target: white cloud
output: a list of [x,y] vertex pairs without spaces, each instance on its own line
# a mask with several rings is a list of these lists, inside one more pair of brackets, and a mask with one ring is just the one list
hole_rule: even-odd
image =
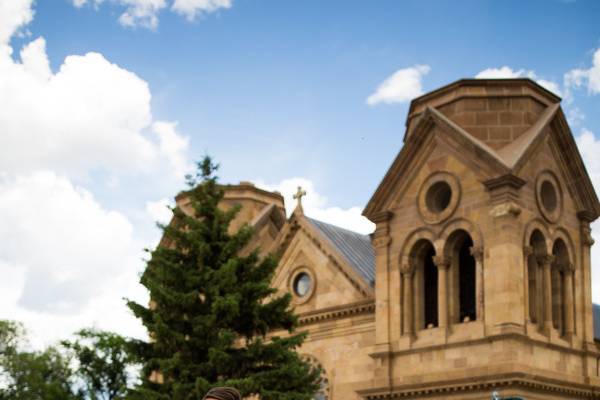
[[329,206],[327,198],[317,191],[314,184],[310,179],[298,177],[283,180],[275,184],[270,184],[257,180],[256,185],[267,190],[280,192],[284,197],[287,212],[289,216],[295,209],[297,201],[292,198],[300,185],[308,194],[302,198],[302,207],[305,214],[309,217],[354,231],[359,233],[368,234],[373,232],[375,227],[368,219],[361,215],[362,209],[358,206],[345,209],[339,207]]
[[[581,133],[576,139],[578,147],[584,161],[588,173],[593,183],[597,193],[600,192],[600,159],[597,154],[600,154],[600,139],[597,139],[593,133],[587,129],[583,129]],[[600,271],[598,267],[600,266],[600,221],[597,221],[592,224],[592,234],[596,244],[592,248],[592,254],[591,258],[592,264],[592,294],[594,303],[600,303]]]
[[493,79],[512,78],[527,77],[537,82],[541,86],[559,96],[562,96],[562,92],[558,84],[549,80],[539,78],[534,71],[521,69],[515,70],[508,66],[504,66],[497,68],[488,68],[478,73],[474,78],[481,79]]
[[161,151],[167,158],[170,162],[173,170],[176,176],[182,177],[194,167],[192,166],[187,159],[186,152],[189,146],[189,138],[182,136],[176,132],[177,122],[156,121],[152,126],[152,129],[159,139],[159,147]]
[[0,1],[0,110],[0,222],[0,318],[21,320],[32,330],[34,342],[41,344],[65,337],[75,330],[92,325],[130,335],[143,336],[145,331],[126,308],[122,296],[132,297],[143,303],[148,300],[145,291],[138,283],[138,273],[143,268],[142,249],[157,235],[148,233],[152,226],[149,214],[132,212],[128,216],[100,204],[98,195],[71,182],[84,182],[96,189],[116,186],[130,178],[152,178],[152,182],[181,182],[187,166],[188,139],[176,132],[176,123],[152,119],[150,87],[143,79],[111,62],[99,53],[67,56],[56,73],[50,68],[44,38],[38,38],[26,44],[21,50],[18,58],[13,58],[9,39],[24,29],[33,16],[32,1]]
[[418,65],[398,70],[379,85],[375,92],[367,98],[367,104],[374,105],[381,103],[399,103],[409,101],[423,93],[422,88],[422,78],[430,72],[430,67],[426,65]]
[[[0,228],[0,262],[2,266],[4,287],[0,287],[0,318],[18,319],[23,321],[39,335],[51,339],[63,337],[84,326],[96,322],[115,329],[114,318],[132,327],[137,326],[121,299],[126,295],[144,299],[142,291],[134,287],[141,267],[142,245],[134,239],[132,225],[122,213],[104,209],[87,190],[74,186],[64,177],[46,171],[15,177],[3,176],[0,180]],[[136,328],[126,333],[139,334],[141,329]],[[101,314],[110,310],[110,314]]]
[[[0,146],[3,150],[3,155],[0,159],[0,171],[11,172],[25,172],[43,168],[51,168],[65,174],[81,176],[99,168],[112,172],[126,171],[139,172],[154,168],[167,168],[180,179],[187,166],[185,159],[189,140],[176,133],[176,123],[153,121],[151,111],[151,94],[148,84],[136,75],[105,59],[101,54],[91,52],[84,55],[71,55],[66,58],[56,74],[50,70],[44,38],[38,38],[25,46],[20,52],[21,62],[13,60],[8,53],[0,54],[0,85],[2,92],[0,99]],[[151,136],[151,129],[158,136]]]
[[33,11],[31,7],[31,0],[10,0],[6,1],[0,1],[0,54],[10,50],[8,46],[9,39],[21,28],[30,22],[33,18]]
[[566,88],[578,88],[585,85],[587,88],[589,94],[596,94],[600,93],[600,48],[594,52],[591,68],[585,69],[574,69],[566,73],[564,79]]
[[[125,11],[119,17],[120,24],[127,27],[135,27],[139,26],[150,29],[156,29],[159,23],[159,13],[168,6],[167,0],[70,0],[75,7],[80,8],[88,4],[97,9],[102,3],[108,2],[125,9]],[[231,8],[233,0],[174,0],[170,8],[174,12],[184,16],[188,21],[193,21],[196,17],[223,9]]]
[[585,114],[577,107],[573,107],[568,110],[567,115],[568,122],[571,127],[579,127],[584,122],[585,118]]
[[185,16],[189,21],[194,20],[198,16],[204,13],[209,13],[214,12],[222,8],[225,9],[231,8],[232,4],[232,0],[175,0],[172,6],[172,10]]
[[124,26],[128,26],[132,27],[139,26],[154,29],[158,26],[158,13],[167,6],[165,0],[118,0],[119,4],[126,6],[126,10],[119,18],[119,22]]
[[165,224],[169,223],[171,219],[173,214],[169,207],[175,207],[175,202],[170,199],[164,198],[157,201],[153,201],[146,202],[146,211],[152,220],[160,223]]

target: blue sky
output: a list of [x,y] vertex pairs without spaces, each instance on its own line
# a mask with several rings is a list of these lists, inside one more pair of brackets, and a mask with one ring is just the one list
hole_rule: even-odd
[[[29,28],[34,36],[43,35],[49,44],[47,49],[53,68],[57,68],[67,55],[98,51],[111,61],[137,74],[151,85],[153,115],[179,122],[178,130],[191,137],[190,156],[196,159],[207,151],[222,163],[221,177],[228,181],[260,178],[273,182],[296,175],[313,179],[333,204],[345,207],[365,204],[400,147],[408,103],[370,107],[364,101],[382,80],[399,68],[428,64],[432,71],[422,80],[425,92],[463,77],[472,77],[484,69],[506,65],[516,69],[532,70],[542,77],[561,83],[565,72],[590,63],[592,52],[600,46],[600,3],[592,1],[468,1],[464,2],[434,1],[236,1],[231,8],[209,14],[191,23],[164,9],[160,14],[157,29],[124,28],[116,21],[122,7],[110,6],[75,8],[67,0],[39,0],[35,19]],[[576,104],[586,115],[586,123],[592,129],[600,124],[600,116],[592,111],[600,104],[600,98],[582,94]]]
[[[267,188],[282,190],[288,199],[298,183],[308,188],[306,211],[319,218],[365,232],[371,228],[359,215],[401,147],[409,99],[461,78],[479,76],[528,76],[563,95],[563,104],[595,185],[600,186],[600,68],[600,1],[402,1],[150,0],[6,0],[0,4],[0,88],[0,129],[7,133],[0,140],[6,155],[0,162],[0,208],[13,210],[3,217],[16,229],[0,229],[0,238],[9,238],[0,250],[0,264],[9,272],[0,293],[0,318],[23,319],[36,335],[43,331],[50,340],[90,323],[134,335],[142,332],[122,307],[121,296],[143,298],[136,276],[143,267],[140,249],[155,244],[158,234],[152,221],[167,218],[164,205],[182,188],[182,176],[193,162],[208,153],[221,163],[222,182],[255,181]],[[371,105],[366,100],[387,84],[392,94]],[[600,302],[600,278],[594,276],[595,298]],[[595,249],[595,263],[600,265],[600,253]],[[36,221],[29,220],[33,208]]]

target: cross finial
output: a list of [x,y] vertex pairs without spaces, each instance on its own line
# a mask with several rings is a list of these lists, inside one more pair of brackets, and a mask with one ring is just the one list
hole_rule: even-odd
[[303,190],[301,186],[298,186],[297,191],[293,196],[293,198],[297,200],[297,207],[298,209],[302,209],[302,205],[301,203],[302,197],[306,195],[307,194],[305,190]]

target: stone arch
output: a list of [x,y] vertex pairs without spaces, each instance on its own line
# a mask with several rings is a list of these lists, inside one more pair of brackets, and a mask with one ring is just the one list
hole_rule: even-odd
[[476,262],[473,251],[475,245],[471,235],[467,230],[460,228],[453,231],[449,234],[444,242],[444,248],[443,253],[445,257],[449,262],[449,266],[447,286],[448,294],[448,315],[450,323],[459,323],[472,321],[477,319],[477,311]]
[[[532,245],[532,235],[536,234],[535,248],[531,250],[533,250],[535,255],[538,256],[548,254],[548,249],[551,248],[551,242],[550,240],[551,236],[548,227],[544,221],[536,218],[527,223],[525,227],[523,241],[523,249],[527,248]],[[539,237],[543,238],[543,243],[538,242]],[[535,233],[539,231],[539,235]],[[544,252],[542,254],[537,252]]]
[[400,256],[400,270],[402,274],[401,288],[402,292],[402,305],[403,314],[402,329],[405,334],[411,334],[416,330],[424,329],[430,325],[437,326],[437,270],[433,264],[433,257],[436,253],[433,244],[435,239],[435,235],[432,230],[422,227],[410,233],[404,242]]
[[411,260],[411,253],[413,251],[415,244],[421,240],[427,240],[433,244],[435,241],[435,234],[430,229],[423,227],[415,230],[409,234],[403,244],[399,262],[401,271],[405,271],[408,269],[412,270],[414,267],[414,260]]
[[473,242],[473,247],[479,248],[483,248],[483,237],[479,228],[474,224],[470,221],[464,218],[459,218],[450,221],[446,224],[444,226],[441,232],[438,237],[438,242],[440,247],[443,247],[438,250],[445,251],[445,245],[451,235],[456,231],[461,230],[467,232],[470,236]]
[[555,230],[553,237],[553,244],[557,239],[561,239],[565,243],[569,258],[568,262],[572,263],[575,267],[576,263],[576,257],[577,255],[573,241],[570,235],[565,228],[559,227]]

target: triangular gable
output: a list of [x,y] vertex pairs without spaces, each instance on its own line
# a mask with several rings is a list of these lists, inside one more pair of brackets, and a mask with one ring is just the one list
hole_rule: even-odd
[[459,156],[465,157],[465,149],[471,155],[482,161],[482,165],[486,166],[496,175],[506,175],[511,170],[495,151],[484,143],[471,135],[436,109],[428,107],[419,120],[413,132],[407,139],[403,147],[394,161],[365,208],[362,214],[371,220],[375,219],[378,213],[386,210],[387,202],[393,195],[400,182],[409,176],[408,171],[415,166],[414,161],[423,153],[429,150],[428,144],[435,131],[434,127],[438,127],[444,133],[445,139],[455,142],[461,149]]
[[[300,212],[294,212],[281,231],[271,250],[280,256],[281,261],[285,259],[289,248],[296,235],[301,234],[306,235],[317,248],[326,256],[330,259],[337,270],[365,297],[372,297],[374,294],[373,283],[374,285],[374,275],[367,272],[368,268],[363,258],[361,266],[365,268],[365,271],[361,271],[356,264],[352,262],[347,258],[348,250],[343,250],[337,247],[340,243],[331,240],[329,236],[321,229],[317,227],[317,224],[325,224],[319,221],[310,220]],[[363,239],[361,245],[363,249],[367,246]],[[277,281],[279,273],[277,273],[273,281]],[[372,269],[374,270],[374,255]],[[357,242],[352,243],[357,244],[358,239],[354,238]],[[343,228],[333,227],[340,230]]]
[[581,210],[590,213],[594,220],[600,215],[600,203],[563,113],[558,104],[549,106],[535,123],[516,140],[498,150],[493,149],[467,132],[436,109],[428,107],[421,117],[417,124],[374,194],[363,211],[363,215],[372,220],[376,218],[378,213],[384,211],[388,200],[409,166],[432,131],[432,124],[438,126],[453,140],[457,141],[472,156],[483,160],[495,170],[494,177],[517,173],[548,132],[551,125],[554,129],[553,140],[561,150],[557,152],[563,171],[572,183],[570,188]]

